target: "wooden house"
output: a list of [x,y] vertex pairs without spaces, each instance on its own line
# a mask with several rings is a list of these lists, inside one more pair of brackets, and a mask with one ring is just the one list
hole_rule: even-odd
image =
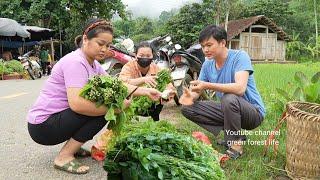
[[[240,49],[244,50],[249,53],[250,56],[253,61],[285,61],[286,42],[290,40],[288,35],[270,19],[262,15],[258,15],[260,16],[256,16],[244,19],[237,20],[233,20],[228,22],[227,31],[228,40],[227,47],[233,49]],[[221,25],[224,26],[224,24]]]

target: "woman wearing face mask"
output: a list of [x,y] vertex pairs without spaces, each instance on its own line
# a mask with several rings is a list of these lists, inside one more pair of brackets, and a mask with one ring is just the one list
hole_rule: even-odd
[[[136,48],[136,60],[131,61],[124,65],[120,73],[119,78],[125,82],[132,85],[141,86],[146,85],[150,87],[156,87],[157,83],[156,82],[156,75],[160,70],[158,66],[153,62],[153,50],[148,42],[141,42]],[[159,115],[163,107],[163,104],[153,104],[148,113],[146,114],[142,114],[142,116],[151,116],[154,121],[159,121]],[[168,90],[170,90],[169,97],[169,101],[173,98],[175,94],[175,90],[171,82],[167,87]]]
[[[81,148],[84,143],[90,140],[105,126],[106,122],[104,116],[108,110],[105,106],[96,107],[95,103],[87,100],[79,96],[82,87],[87,83],[89,78],[95,75],[105,75],[106,73],[97,60],[104,59],[106,53],[113,38],[113,29],[109,21],[97,19],[92,19],[83,30],[82,42],[79,48],[60,59],[58,63],[53,67],[52,72],[40,93],[39,97],[31,108],[27,116],[29,134],[36,143],[44,145],[54,145],[66,142],[54,160],[54,167],[71,173],[82,174],[89,172],[89,167],[80,163],[76,158],[82,156],[90,156],[91,153]],[[134,96],[144,95],[149,97],[154,100],[158,100],[161,93],[154,89],[127,85],[129,92],[133,92]],[[125,107],[129,106],[130,101],[126,101]]]

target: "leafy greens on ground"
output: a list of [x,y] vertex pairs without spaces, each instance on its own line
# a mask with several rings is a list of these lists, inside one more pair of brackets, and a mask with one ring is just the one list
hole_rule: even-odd
[[165,121],[155,122],[148,121],[144,123],[136,123],[127,125],[120,137],[118,137],[112,150],[109,151],[105,160],[104,169],[112,176],[117,176],[121,175],[125,179],[194,179],[225,179],[224,173],[219,164],[218,155],[215,150],[211,147],[195,140],[191,137],[177,132],[174,127]]

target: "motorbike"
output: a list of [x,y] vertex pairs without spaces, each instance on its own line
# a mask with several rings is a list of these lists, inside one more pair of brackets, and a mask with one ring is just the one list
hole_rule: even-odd
[[[179,99],[183,93],[183,89],[184,87],[189,88],[190,86],[190,82],[198,79],[202,65],[205,60],[205,57],[202,51],[201,45],[199,44],[192,46],[185,51],[181,50],[181,46],[179,44],[175,44],[175,47],[172,54],[170,55],[171,67],[171,76],[173,80],[174,84],[175,88],[176,86],[178,96],[175,99],[176,104],[179,105]],[[215,97],[215,92],[211,90],[206,90],[198,97],[202,100],[213,100]]]
[[161,69],[169,69],[170,67],[170,59],[169,57],[171,53],[172,55],[171,49],[172,51],[172,44],[171,37],[167,35],[163,36],[160,36],[148,41],[153,49],[156,51],[154,63]]
[[103,69],[109,74],[112,76],[119,76],[120,73],[123,66],[128,62],[132,60],[134,60],[135,55],[133,53],[118,47],[112,45],[110,48],[108,54],[107,52],[107,57],[102,65]]
[[202,64],[205,60],[205,56],[202,50],[202,48],[200,44],[196,44],[191,46],[186,50],[186,52],[191,54],[192,55],[196,56],[201,62]]
[[42,72],[41,68],[40,63],[35,60],[30,60],[30,56],[33,52],[34,51],[30,51],[25,54],[21,56],[18,57],[18,58],[26,71],[27,71],[32,80],[35,80],[37,78],[41,78],[42,76]]
[[179,99],[183,93],[183,89],[184,87],[189,88],[191,80],[192,81],[198,79],[199,74],[201,69],[202,63],[197,57],[185,51],[181,50],[181,46],[177,43],[175,46],[176,51],[170,56],[171,64],[172,64],[171,68],[172,72],[171,71],[171,76],[173,80],[173,83],[177,90],[177,94],[178,96],[174,99],[177,105],[178,104],[179,106]]
[[[200,60],[202,64],[203,64],[205,60],[205,56],[202,50],[202,48],[200,44],[195,44],[191,46],[185,51],[196,57]],[[201,99],[206,100],[217,100],[215,96],[215,92],[211,90],[205,90],[205,91],[200,97]]]

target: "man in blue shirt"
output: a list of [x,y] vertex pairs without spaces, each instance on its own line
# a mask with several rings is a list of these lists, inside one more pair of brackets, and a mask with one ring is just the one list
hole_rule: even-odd
[[[198,81],[191,81],[191,91],[186,89],[180,101],[184,105],[182,109],[182,114],[189,119],[206,129],[210,132],[217,136],[222,129],[224,130],[224,144],[228,146],[227,154],[234,159],[242,155],[243,151],[242,145],[246,138],[241,131],[241,129],[251,130],[259,126],[263,120],[266,112],[262,99],[256,87],[253,75],[253,69],[249,55],[244,50],[234,50],[226,48],[227,34],[223,28],[213,25],[209,25],[201,31],[199,38],[200,43],[206,59],[202,66]],[[206,89],[215,91],[220,102],[208,101],[196,101],[201,93]],[[188,99],[189,103],[185,100]]]

